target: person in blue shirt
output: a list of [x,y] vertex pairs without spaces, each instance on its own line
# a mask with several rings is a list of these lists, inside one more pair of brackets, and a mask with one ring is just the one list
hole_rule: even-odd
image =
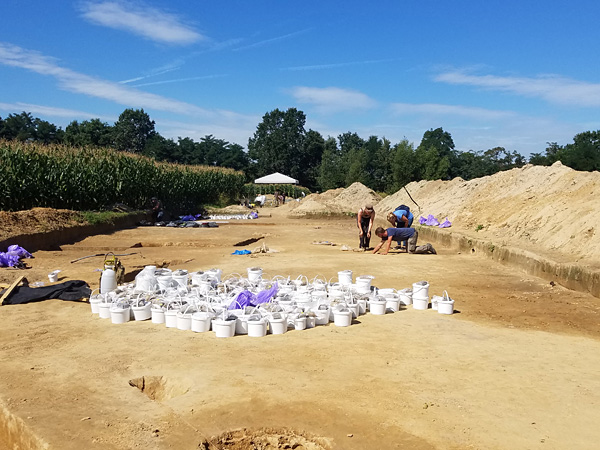
[[403,209],[399,209],[389,213],[387,219],[393,227],[398,228],[407,228],[411,227],[413,222],[414,218],[413,214],[409,211]]
[[385,244],[384,255],[388,253],[393,240],[399,242],[407,240],[408,244],[407,248],[408,253],[415,254],[428,254],[426,253],[436,254],[437,252],[430,243],[425,244],[417,247],[418,233],[414,228],[389,228],[385,229],[379,226],[374,233],[381,239],[381,242],[374,248],[373,253],[377,253]]

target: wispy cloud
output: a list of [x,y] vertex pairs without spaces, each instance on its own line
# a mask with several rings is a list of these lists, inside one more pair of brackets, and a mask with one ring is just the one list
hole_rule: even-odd
[[19,113],[23,111],[35,114],[39,114],[44,116],[55,117],[78,118],[88,119],[99,118],[105,120],[112,120],[112,118],[106,117],[99,117],[98,114],[94,114],[77,110],[46,106],[20,102],[14,103],[0,103],[0,110],[9,112],[10,113]]
[[344,67],[353,66],[375,64],[393,61],[392,59],[383,59],[381,60],[373,60],[357,61],[341,63],[336,63],[315,65],[297,66],[281,68],[280,70],[285,71],[298,71],[321,70]]
[[548,75],[536,77],[506,77],[491,75],[472,75],[466,71],[456,70],[439,74],[435,77],[435,81],[458,85],[465,85],[506,92],[524,96],[540,98],[546,101],[566,105],[593,107],[600,106],[600,84],[580,81],[554,75]]
[[109,100],[128,107],[140,107],[191,115],[212,115],[208,111],[191,104],[149,93],[118,83],[97,78],[76,72],[60,66],[55,59],[43,55],[37,52],[31,51],[9,44],[0,43],[0,64],[25,69],[47,76],[53,76],[58,82],[60,87],[65,90],[71,92]]
[[288,39],[305,33],[311,29],[305,29],[299,31],[272,38],[256,42],[245,46],[239,47],[232,49],[235,51],[245,50],[253,48],[261,47],[272,43]]
[[493,120],[503,119],[515,116],[515,113],[508,111],[499,111],[476,107],[457,105],[452,105],[425,103],[421,104],[398,103],[394,103],[389,106],[392,112],[399,115],[420,114],[430,116],[459,116],[472,119]]
[[81,13],[84,18],[93,23],[115,29],[126,31],[150,40],[170,44],[190,44],[205,39],[205,37],[188,25],[178,16],[163,10],[140,4],[135,4],[124,1],[96,1],[81,3]]
[[375,107],[377,103],[372,99],[366,95],[357,91],[333,87],[321,88],[297,86],[291,89],[291,94],[298,102],[310,104],[314,105],[319,111],[327,113],[346,111],[352,111],[368,109]]
[[193,77],[175,79],[144,83],[134,85],[134,87],[139,87],[155,85],[175,83],[190,81],[202,80],[218,78],[226,77],[228,75],[220,74],[213,75],[209,75]]

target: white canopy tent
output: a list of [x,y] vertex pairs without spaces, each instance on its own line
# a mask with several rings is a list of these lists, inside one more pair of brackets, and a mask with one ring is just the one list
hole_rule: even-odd
[[254,184],[298,184],[298,180],[294,179],[290,177],[277,172],[267,175],[262,177],[254,180]]

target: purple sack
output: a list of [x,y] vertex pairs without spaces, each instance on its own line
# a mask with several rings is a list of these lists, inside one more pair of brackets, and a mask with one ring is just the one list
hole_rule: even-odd
[[425,225],[432,226],[437,226],[440,224],[438,220],[432,215],[430,214],[427,219],[425,223]]
[[237,295],[234,301],[232,301],[227,310],[243,309],[247,306],[253,306],[253,300],[255,299],[255,295],[251,292],[247,290],[244,290]]
[[17,254],[8,252],[7,253],[1,252],[0,253],[0,267],[14,267],[18,265],[19,263],[19,257]]
[[32,258],[32,255],[27,251],[23,248],[18,245],[12,245],[8,247],[7,252],[7,253],[16,254],[20,259],[21,257],[28,258]]
[[419,224],[422,225],[426,224],[427,219],[422,216],[419,219]]
[[275,297],[278,291],[278,286],[277,281],[270,289],[262,291],[257,294],[256,299],[254,303],[252,303],[252,306],[257,306],[260,304],[266,303],[270,301],[273,297]]
[[439,226],[439,228],[444,228],[451,227],[452,224],[451,223],[448,219],[447,216],[444,221]]

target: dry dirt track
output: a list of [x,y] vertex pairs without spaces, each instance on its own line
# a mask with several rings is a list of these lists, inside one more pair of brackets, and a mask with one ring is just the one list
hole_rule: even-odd
[[[292,448],[381,449],[595,449],[600,438],[597,424],[600,419],[600,332],[598,298],[557,287],[481,257],[438,247],[438,256],[397,254],[384,256],[342,251],[337,247],[310,244],[322,240],[357,246],[354,221],[286,219],[278,209],[271,209],[273,217],[224,225],[217,229],[138,228],[86,239],[59,252],[37,252],[26,274],[30,281],[41,279],[51,270],[62,268],[64,279],[83,279],[96,286],[101,257],[68,264],[75,258],[108,250],[139,253],[122,259],[129,271],[166,260],[172,268],[198,270],[219,267],[227,274],[260,265],[267,274],[336,276],[338,270],[351,269],[357,274],[372,274],[376,286],[402,288],[424,279],[431,283],[430,293],[450,292],[460,313],[446,317],[431,311],[406,310],[384,316],[364,315],[350,328],[330,326],[256,339],[243,336],[216,340],[212,332],[200,334],[170,329],[144,321],[115,326],[92,315],[88,304],[54,301],[0,308],[2,323],[0,331],[0,408],[4,429],[19,432],[23,448],[84,449],[174,448],[195,449],[206,438],[240,428],[271,429],[275,443],[246,447],[231,440],[222,448],[286,448],[276,436],[297,432]],[[265,236],[248,249],[264,243],[279,253],[254,256],[232,256],[235,242]],[[140,385],[144,376],[145,393],[129,383]],[[15,272],[2,272],[5,282]]]

